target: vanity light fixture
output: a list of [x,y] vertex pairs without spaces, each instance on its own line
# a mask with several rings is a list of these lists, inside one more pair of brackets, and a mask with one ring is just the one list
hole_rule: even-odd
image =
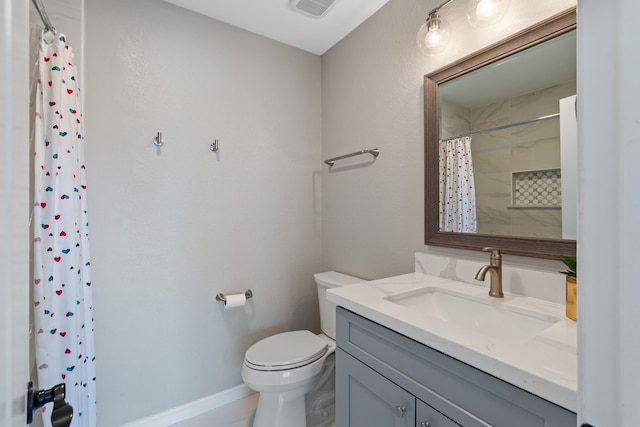
[[[454,0],[449,0],[429,12],[427,20],[419,29],[416,39],[417,44],[421,52],[428,56],[436,55],[442,53],[445,49],[451,37],[451,26],[438,12]],[[467,0],[467,20],[474,28],[484,28],[496,24],[502,20],[509,8],[511,0]]]
[[510,4],[510,0],[468,0],[467,9],[467,20],[473,27],[482,28],[496,24],[502,20],[508,9]]
[[449,4],[453,0],[449,0],[440,6],[429,12],[427,20],[420,28],[417,34],[416,41],[418,46],[422,53],[428,56],[436,55],[444,51],[449,41],[451,34],[450,24],[440,16],[439,12],[441,8]]

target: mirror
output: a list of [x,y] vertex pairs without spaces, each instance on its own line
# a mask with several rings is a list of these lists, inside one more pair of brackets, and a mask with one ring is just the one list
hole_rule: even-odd
[[577,214],[577,128],[575,116],[575,46],[576,14],[573,8],[545,21],[425,76],[425,114],[426,244],[478,250],[485,246],[493,246],[511,254],[556,259],[561,255],[576,255],[575,233]]

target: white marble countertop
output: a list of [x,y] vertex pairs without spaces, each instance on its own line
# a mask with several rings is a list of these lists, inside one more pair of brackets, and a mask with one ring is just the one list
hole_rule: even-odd
[[[412,273],[333,289],[327,292],[329,300],[351,311],[512,384],[569,410],[577,413],[577,324],[565,317],[564,305],[524,296],[505,293],[504,299],[489,298],[487,288],[420,273]],[[531,336],[525,336],[521,339],[511,339],[503,340],[482,334],[482,330],[474,330],[451,324],[427,313],[401,306],[387,299],[410,292],[417,292],[431,286],[447,289],[458,294],[464,294],[474,299],[486,298],[488,304],[509,311],[531,311],[555,320],[551,326]]]

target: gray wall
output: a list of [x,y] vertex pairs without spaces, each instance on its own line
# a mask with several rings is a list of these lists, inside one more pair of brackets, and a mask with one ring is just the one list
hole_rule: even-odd
[[413,271],[413,253],[423,249],[423,181],[422,74],[419,70],[419,59],[414,37],[429,7],[422,1],[391,1],[322,57],[323,148],[323,159],[363,149],[379,148],[382,152],[373,164],[364,156],[338,163],[330,170],[323,168],[323,265],[327,268],[362,276],[370,279]]
[[[240,369],[245,349],[258,340],[273,333],[295,329],[319,330],[316,290],[312,275],[320,270],[320,213],[319,182],[321,135],[320,58],[170,5],[154,0],[86,1],[86,128],[96,335],[98,424],[110,427],[151,415],[241,384]],[[223,310],[215,294],[252,288],[255,296],[245,308]],[[158,150],[151,142],[157,131],[164,132],[165,146]],[[212,153],[208,148],[215,137],[220,140],[220,152]]]
[[[441,1],[407,0],[391,0],[372,17],[323,55],[322,62],[323,159],[359,150],[377,147],[382,151],[375,163],[363,165],[369,161],[364,157],[338,164],[331,170],[323,169],[323,205],[322,252],[324,268],[342,271],[368,278],[380,278],[413,270],[414,252],[432,250],[461,256],[486,258],[485,254],[426,247],[424,241],[424,159],[423,76],[428,73],[493,42],[574,5],[573,0],[553,0],[538,4],[522,0],[512,0],[509,11],[501,23],[491,28],[475,30],[466,23],[466,2],[454,2],[442,9],[442,15],[450,22],[453,29],[450,45],[443,54],[432,57],[423,57],[416,47],[415,38],[418,29],[431,9],[440,5]],[[557,263],[507,256],[504,261],[557,270]]]

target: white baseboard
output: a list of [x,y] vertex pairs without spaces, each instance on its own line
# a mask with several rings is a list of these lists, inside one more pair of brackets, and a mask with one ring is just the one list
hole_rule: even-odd
[[128,423],[121,427],[167,427],[179,422],[184,421],[204,413],[254,394],[255,392],[243,384],[192,402],[168,410],[161,413]]

